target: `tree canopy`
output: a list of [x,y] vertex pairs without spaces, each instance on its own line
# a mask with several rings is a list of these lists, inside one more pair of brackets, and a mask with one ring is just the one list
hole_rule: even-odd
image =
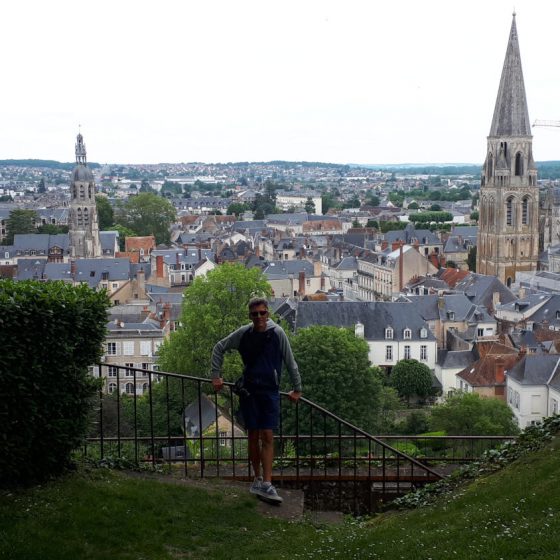
[[426,397],[431,393],[432,387],[432,375],[428,366],[414,359],[409,359],[405,360],[401,360],[391,369],[391,385],[396,389],[400,396],[408,400],[413,396]]
[[156,243],[170,243],[170,227],[176,218],[176,213],[175,209],[169,201],[152,193],[141,193],[136,196],[129,197],[127,201],[120,207],[117,213],[117,219],[119,223],[130,229],[140,236],[154,235],[156,239]]
[[292,346],[302,379],[304,394],[309,399],[326,408],[335,414],[367,431],[375,431],[389,417],[395,402],[392,389],[383,387],[380,370],[370,365],[368,354],[368,345],[363,339],[356,337],[351,330],[328,326],[312,326],[298,331],[293,339]]
[[513,413],[507,404],[499,399],[482,397],[476,393],[463,393],[459,392],[448,398],[445,403],[432,408],[432,429],[445,431],[449,435],[511,435],[518,433],[518,428],[513,419]]
[[112,207],[108,200],[106,196],[97,195],[95,198],[98,216],[99,226],[100,231],[106,231],[112,229],[114,225],[114,212]]
[[[224,264],[209,272],[206,277],[198,277],[185,291],[180,323],[181,327],[161,346],[159,363],[162,370],[208,377],[210,369],[211,352],[215,344],[231,332],[248,322],[247,303],[253,295],[258,294],[268,298],[272,293],[270,285],[259,268],[246,269],[242,264]],[[232,380],[241,373],[241,363],[236,354],[226,357],[224,364],[224,378]]]
[[25,209],[15,209],[9,212],[9,216],[6,222],[7,235],[5,241],[5,245],[12,245],[14,241],[14,235],[19,234],[36,233],[35,223],[38,219],[37,213],[33,210]]

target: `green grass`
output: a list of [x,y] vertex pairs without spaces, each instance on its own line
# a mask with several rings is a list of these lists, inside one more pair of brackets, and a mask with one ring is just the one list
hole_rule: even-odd
[[560,440],[556,437],[547,447],[518,461],[504,470],[475,482],[429,508],[381,515],[368,520],[347,520],[343,526],[317,527],[307,522],[289,522],[262,517],[255,510],[255,500],[242,489],[209,486],[209,490],[134,478],[118,472],[100,470],[79,473],[31,490],[0,494],[0,558],[13,560],[124,559],[146,560],[200,558],[212,559],[263,558],[362,558],[428,560],[558,559],[560,551]]

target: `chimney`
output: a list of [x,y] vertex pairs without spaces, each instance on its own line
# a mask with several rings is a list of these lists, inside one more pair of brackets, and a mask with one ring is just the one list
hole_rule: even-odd
[[388,248],[388,243],[385,239],[383,242],[382,240],[381,246],[381,250],[383,251]]
[[73,280],[76,274],[76,262],[75,260],[71,260],[70,263],[70,275],[72,276]]
[[137,294],[139,299],[145,299],[146,297],[145,282],[145,273],[142,267],[137,272],[136,276],[137,286]]
[[299,255],[300,259],[301,259],[305,258],[306,254],[306,251],[304,246],[302,245],[300,249]]
[[493,298],[492,300],[493,308],[496,309],[496,306],[500,305],[500,293],[496,291],[497,292],[493,292]]
[[527,352],[527,348],[526,345],[522,345],[518,353],[519,360],[526,356]]
[[321,276],[322,272],[322,268],[321,263],[320,261],[315,261],[313,262],[314,270],[314,276]]
[[391,251],[396,251],[400,247],[402,242],[398,241],[391,243]]
[[156,278],[163,278],[164,276],[164,258],[162,255],[158,255],[157,257],[156,255]]
[[497,384],[501,384],[505,382],[505,376],[504,361],[502,357],[498,356],[495,361],[495,381]]
[[404,284],[404,268],[403,247],[403,243],[401,240],[399,250],[399,291],[402,291]]
[[519,299],[524,299],[526,296],[526,292],[525,287],[521,286],[519,289],[518,296]]
[[300,272],[299,273],[299,295],[304,295],[305,293],[305,273],[306,272],[302,271]]
[[202,259],[202,254],[201,247],[202,246],[198,245],[198,261],[201,261]]
[[180,268],[180,255],[178,251],[176,254],[176,270],[179,270]]
[[364,333],[364,325],[361,323],[359,322],[355,324],[355,334],[356,338],[359,338],[364,339],[365,334]]
[[440,268],[445,268],[446,266],[446,258],[442,253],[439,257],[439,262]]

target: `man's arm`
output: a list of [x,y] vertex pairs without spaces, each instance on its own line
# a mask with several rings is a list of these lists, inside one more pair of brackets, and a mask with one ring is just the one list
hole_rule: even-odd
[[223,386],[223,381],[221,372],[225,353],[230,350],[234,349],[238,349],[242,336],[250,328],[249,324],[238,329],[217,343],[213,348],[211,360],[211,374],[213,387],[216,391],[220,391]]
[[282,328],[278,326],[275,327],[279,339],[281,354],[282,352],[283,361],[290,376],[291,382],[293,389],[289,394],[297,394],[297,398],[291,400],[297,400],[301,394],[302,390],[301,378],[298,366],[293,355],[292,349],[286,334]]

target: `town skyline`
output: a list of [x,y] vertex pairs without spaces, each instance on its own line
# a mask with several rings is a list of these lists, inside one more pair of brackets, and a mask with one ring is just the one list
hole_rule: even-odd
[[[406,1],[394,6],[375,5],[357,0],[343,7],[333,2],[283,3],[282,10],[248,1],[231,6],[217,0],[202,6],[171,2],[154,10],[145,3],[98,4],[59,2],[47,8],[36,2],[0,8],[5,20],[13,22],[0,42],[11,55],[5,70],[18,87],[6,88],[0,108],[4,134],[0,136],[0,159],[40,158],[71,162],[68,140],[82,127],[91,160],[101,163],[312,161],[357,165],[482,162],[513,10],[510,2],[473,3],[466,9],[434,0],[419,5]],[[531,121],[556,118],[559,84],[554,74],[553,26],[560,8],[549,1],[535,5],[522,1],[515,5]],[[538,161],[558,160],[558,130],[535,127],[535,156]],[[25,22],[26,43],[21,43],[21,22]],[[37,18],[23,17],[31,6]]]

